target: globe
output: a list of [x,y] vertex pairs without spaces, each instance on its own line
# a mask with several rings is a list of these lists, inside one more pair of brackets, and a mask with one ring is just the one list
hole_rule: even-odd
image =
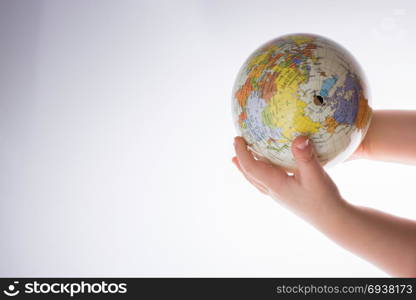
[[313,142],[318,160],[324,166],[332,166],[346,159],[358,148],[368,129],[372,115],[367,84],[362,70],[355,58],[343,47],[330,39],[315,34],[291,34],[276,38],[264,44],[251,54],[241,67],[234,84],[232,95],[232,110],[234,123],[238,133],[245,139],[249,148],[257,158],[263,158],[288,170],[296,170],[296,164],[291,151],[291,143],[298,135],[306,135]]

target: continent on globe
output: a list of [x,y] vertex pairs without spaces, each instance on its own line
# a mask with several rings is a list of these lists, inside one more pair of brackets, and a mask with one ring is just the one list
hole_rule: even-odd
[[328,38],[311,34],[290,34],[272,40],[257,49],[246,61],[241,68],[235,82],[232,95],[232,109],[234,121],[238,132],[246,141],[253,152],[288,170],[296,170],[296,165],[290,149],[292,141],[299,135],[308,135],[314,144],[320,161],[323,165],[332,165],[345,159],[355,151],[364,137],[369,126],[372,114],[366,82],[362,70],[351,54],[341,46]]

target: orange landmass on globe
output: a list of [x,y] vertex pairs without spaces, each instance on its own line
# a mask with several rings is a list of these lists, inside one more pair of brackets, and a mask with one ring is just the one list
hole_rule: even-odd
[[[280,53],[271,58],[270,57],[273,53],[270,48],[266,53],[258,56],[252,59],[249,64],[249,72],[246,81],[236,93],[235,95],[241,107],[245,109],[246,102],[251,92],[258,89],[259,86],[261,91],[263,90],[260,88],[267,86],[268,91],[264,95],[269,99],[274,95],[270,95],[273,88],[273,80],[271,80],[276,78],[278,74],[271,75],[267,74],[257,86],[252,83],[257,81],[265,70],[266,69],[274,65],[279,58],[284,55]],[[252,62],[257,62],[260,64],[255,64]],[[276,48],[272,48],[273,50]],[[269,76],[273,76],[272,78]],[[274,88],[274,92],[276,91]]]
[[304,48],[303,49],[301,53],[305,56],[307,57],[311,57],[312,55],[312,50],[316,49],[318,47],[315,44],[311,43],[310,43]]
[[325,120],[325,126],[328,133],[334,133],[335,131],[335,130],[339,124],[332,116],[328,116]]
[[267,104],[270,99],[271,99],[276,92],[276,85],[275,81],[279,73],[276,72],[272,73],[267,73],[258,84],[259,89],[260,93],[260,97],[264,99]]
[[360,129],[364,128],[367,124],[370,118],[372,113],[372,109],[371,108],[368,104],[368,100],[366,99],[361,91],[359,95],[359,99],[357,116],[355,122],[355,126]]
[[245,107],[247,99],[250,94],[253,90],[253,88],[250,77],[248,77],[246,81],[240,89],[235,93],[235,97],[236,97],[241,107]]
[[239,118],[239,123],[240,127],[245,123],[243,122],[247,119],[247,115],[245,111],[244,111],[240,113]]
[[[276,47],[272,45],[272,47],[262,54],[257,56],[250,61],[248,69],[250,70],[248,74],[247,78],[245,82],[241,87],[235,94],[235,96],[240,105],[243,110],[239,116],[239,121],[240,125],[244,125],[244,121],[247,117],[245,110],[246,103],[249,96],[253,90],[258,90],[259,86],[262,94],[261,96],[268,100],[271,98],[276,91],[276,87],[272,87],[275,79],[278,74],[267,74],[257,85],[256,82],[267,68],[273,65],[283,54],[278,54],[271,58]],[[265,89],[263,92],[263,87]]]

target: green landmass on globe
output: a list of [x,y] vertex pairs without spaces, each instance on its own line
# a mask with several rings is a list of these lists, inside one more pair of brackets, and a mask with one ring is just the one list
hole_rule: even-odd
[[232,94],[232,109],[234,122],[238,132],[246,141],[253,153],[289,170],[297,169],[291,150],[291,143],[298,135],[308,135],[314,144],[318,158],[322,165],[333,165],[345,159],[355,151],[364,137],[371,121],[372,110],[370,105],[367,84],[363,73],[358,63],[346,49],[328,38],[312,34],[290,34],[272,40],[257,49],[245,62],[237,75]]

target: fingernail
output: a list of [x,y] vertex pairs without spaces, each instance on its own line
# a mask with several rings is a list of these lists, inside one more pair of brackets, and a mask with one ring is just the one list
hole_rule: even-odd
[[297,146],[296,147],[301,150],[304,150],[309,144],[309,138],[306,139],[306,140],[301,143],[297,144]]

